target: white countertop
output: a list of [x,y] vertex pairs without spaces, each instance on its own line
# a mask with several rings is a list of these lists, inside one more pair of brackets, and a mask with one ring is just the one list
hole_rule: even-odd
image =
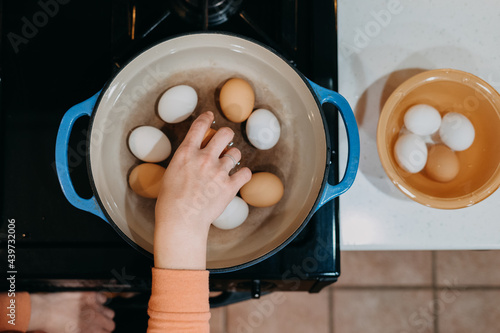
[[[500,189],[485,200],[471,207],[457,210],[442,210],[426,207],[409,199],[392,184],[386,175],[379,161],[376,144],[376,128],[382,100],[386,99],[395,87],[420,69],[453,68],[473,73],[500,90],[500,3],[496,0],[479,0],[475,1],[457,0],[338,0],[339,91],[349,102],[353,108],[358,122],[361,144],[361,155],[358,175],[351,189],[340,198],[341,250],[405,250],[458,249],[500,249]],[[346,146],[345,133],[342,127],[340,145],[340,164],[344,167]]]

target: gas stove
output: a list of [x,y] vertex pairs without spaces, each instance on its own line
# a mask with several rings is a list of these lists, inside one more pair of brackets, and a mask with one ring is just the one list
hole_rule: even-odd
[[[0,233],[2,263],[7,262],[7,238],[9,221],[15,221],[17,290],[38,291],[85,290],[136,291],[147,296],[150,291],[152,260],[135,251],[103,220],[72,207],[62,194],[55,171],[55,138],[61,118],[70,107],[96,93],[126,61],[152,44],[178,34],[205,31],[223,31],[252,38],[276,50],[309,79],[329,89],[337,90],[337,50],[335,1],[321,0],[174,0],[168,1],[110,0],[42,0],[38,1],[5,1],[2,8],[1,77],[1,187],[2,191]],[[228,304],[274,291],[304,291],[313,293],[336,281],[340,274],[338,198],[324,206],[315,214],[306,227],[290,244],[273,256],[250,267],[229,273],[210,273],[210,289],[223,292],[211,300],[214,307]],[[72,179],[78,194],[86,199],[92,196],[86,168],[86,140],[88,119],[81,118],[75,124],[68,151]],[[331,138],[336,139],[338,126],[336,112],[326,112]],[[330,179],[337,179],[338,168],[335,162]]]

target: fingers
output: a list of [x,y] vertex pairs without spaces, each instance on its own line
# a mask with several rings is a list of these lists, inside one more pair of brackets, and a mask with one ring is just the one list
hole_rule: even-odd
[[107,331],[111,332],[112,331],[115,329],[115,324],[113,320],[109,318],[102,316],[98,321],[100,327]]
[[250,169],[246,167],[243,167],[232,175],[230,177],[231,181],[238,190],[251,179],[252,175],[252,173]]
[[185,145],[194,146],[199,148],[203,140],[204,136],[206,132],[210,127],[214,119],[214,115],[211,111],[207,111],[199,116],[192,124],[186,136],[181,145]]
[[219,156],[231,141],[234,137],[234,131],[227,127],[222,127],[217,131],[209,142],[206,146],[205,150],[218,156]]
[[114,311],[109,308],[102,306],[98,306],[100,307],[94,310],[97,312],[95,317],[92,321],[92,325],[95,329],[100,330],[104,332],[112,332],[115,328],[115,323],[113,320],[114,315],[115,315]]
[[101,324],[93,328],[93,333],[95,333],[96,331],[94,330],[97,330],[97,332],[102,332],[104,333],[113,332],[116,327],[115,323],[111,320],[106,320],[108,321],[101,321],[94,323],[97,324]]
[[227,170],[228,173],[235,167],[240,160],[241,158],[241,153],[238,149],[234,147],[230,149],[220,157],[220,161],[223,166],[224,170]]
[[110,319],[113,319],[115,315],[115,312],[111,309],[107,307],[103,306],[102,305],[101,309],[100,309],[102,314],[106,317]]
[[73,292],[74,297],[81,297],[83,300],[84,304],[92,305],[97,303],[98,304],[103,304],[107,301],[107,297],[104,294],[96,292]]
[[[220,156],[222,153],[233,139],[235,134],[233,130],[227,127],[222,127],[216,132],[203,149],[204,150],[218,157],[221,165],[228,173],[234,168],[241,158],[241,154],[240,150],[234,147],[225,152],[229,156]],[[181,145],[195,147],[199,149],[214,119],[214,115],[211,111],[207,111],[194,120],[186,136]],[[230,176],[232,184],[239,189],[240,188],[251,179],[252,172],[245,166]]]
[[96,296],[96,300],[98,304],[103,304],[107,301],[107,297],[102,293],[97,293]]

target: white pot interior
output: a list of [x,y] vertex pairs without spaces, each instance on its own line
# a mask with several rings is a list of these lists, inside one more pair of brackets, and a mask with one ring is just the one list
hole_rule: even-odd
[[[256,259],[272,251],[290,237],[302,224],[311,210],[320,191],[326,164],[326,141],[323,122],[316,102],[311,92],[300,76],[283,60],[267,49],[250,41],[233,36],[220,34],[193,34],[172,39],[159,44],[144,52],[123,68],[105,90],[95,111],[90,140],[90,168],[98,197],[108,215],[125,236],[147,251],[153,253],[154,208],[155,200],[139,197],[129,188],[127,180],[131,168],[140,163],[130,152],[127,145],[127,138],[132,129],[141,125],[150,125],[162,129],[176,147],[192,121],[200,113],[210,109],[216,113],[216,123],[213,127],[231,126],[237,134],[233,143],[243,152],[242,165],[250,167],[254,171],[270,171],[279,176],[285,185],[285,195],[277,205],[267,208],[250,208],[250,216],[243,225],[233,230],[225,231],[212,227],[209,234],[207,268],[218,269],[240,265]],[[250,82],[256,94],[256,107],[268,107],[279,119],[282,133],[279,143],[269,151],[258,151],[250,146],[241,135],[241,126],[230,123],[217,111],[214,97],[218,86],[230,77],[242,77]],[[161,94],[167,89],[178,84],[188,84],[196,89],[200,97],[197,109],[192,116],[180,124],[167,125],[157,116],[156,105]]]

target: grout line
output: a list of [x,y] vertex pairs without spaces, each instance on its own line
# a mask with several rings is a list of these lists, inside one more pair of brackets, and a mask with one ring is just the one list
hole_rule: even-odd
[[370,285],[366,286],[349,286],[335,287],[335,289],[342,290],[367,290],[371,291],[376,290],[395,290],[399,291],[404,290],[426,290],[431,289],[434,287],[432,285],[422,286],[403,286],[387,285],[379,286],[373,285]]
[[334,291],[332,287],[331,286],[328,290],[329,298],[328,297],[329,314],[328,319],[329,333],[334,333],[334,311],[335,311],[333,299],[334,295]]
[[500,286],[485,286],[465,285],[457,285],[450,288],[451,287],[442,286],[438,286],[434,289],[441,291],[439,290],[453,290],[457,289],[463,291],[465,290],[470,291],[500,291]]
[[227,333],[228,331],[227,311],[227,306],[224,306],[223,309],[222,313],[223,327],[223,333]]
[[[427,286],[377,286],[372,285],[368,286],[349,286],[335,287],[335,289],[342,290],[350,290],[348,291],[357,290],[364,290],[369,291],[384,290],[407,291],[428,290],[432,289],[436,289],[436,291],[446,290],[450,289],[449,287],[436,285],[436,286],[431,285]],[[473,291],[500,291],[500,286],[469,285],[455,285],[452,289],[458,289],[462,290],[465,289]]]
[[437,268],[436,251],[432,251],[431,254],[431,271],[433,290],[432,288],[433,308],[433,312],[434,322],[433,326],[434,330],[434,333],[439,333],[439,315],[437,307],[437,298],[438,300],[437,293],[438,289],[437,288],[438,281],[437,280]]

